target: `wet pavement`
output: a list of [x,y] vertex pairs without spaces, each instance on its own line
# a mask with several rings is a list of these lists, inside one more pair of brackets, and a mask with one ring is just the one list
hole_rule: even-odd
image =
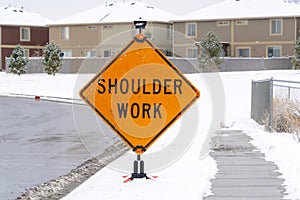
[[[100,153],[114,142],[118,140],[113,132],[105,129],[106,135],[100,134],[98,128],[90,124],[91,118],[96,119],[92,110],[84,105],[77,105],[75,115],[72,104],[50,102],[44,101],[35,101],[31,99],[0,97],[0,195],[1,199],[14,199],[27,189],[65,174],[91,157],[90,149],[93,149],[94,153]],[[81,124],[89,124],[78,134],[78,127],[73,118],[80,115]],[[82,112],[77,110],[82,108]],[[85,118],[89,122],[84,122]],[[85,140],[85,145],[81,142]]]

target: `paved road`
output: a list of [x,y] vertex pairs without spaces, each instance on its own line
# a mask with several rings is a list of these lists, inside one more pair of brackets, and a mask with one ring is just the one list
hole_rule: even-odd
[[[82,143],[82,140],[88,141],[88,147],[95,149],[95,152],[99,152],[111,145],[111,141],[115,140],[115,134],[101,135],[98,129],[93,126],[90,119],[95,117],[92,110],[83,104],[75,109],[83,109],[74,114],[72,105],[68,104],[43,101],[35,101],[31,99],[12,98],[0,97],[0,195],[0,199],[14,199],[27,188],[43,183],[66,173],[80,164],[91,156]],[[80,120],[88,126],[79,128],[86,131],[80,135],[80,140],[74,121],[74,115],[80,115]]]
[[285,191],[283,186],[283,180],[279,178],[280,174],[276,171],[278,168],[274,163],[264,160],[264,154],[258,151],[250,142],[250,137],[240,131],[224,131],[220,134],[217,134],[212,140],[212,149],[211,156],[216,159],[219,171],[216,177],[216,179],[212,180],[212,191],[214,195],[203,199],[208,200],[281,200]]

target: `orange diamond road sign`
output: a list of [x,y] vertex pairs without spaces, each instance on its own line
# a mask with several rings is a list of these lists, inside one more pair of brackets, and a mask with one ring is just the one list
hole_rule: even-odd
[[131,149],[138,154],[142,154],[165,132],[168,127],[175,122],[188,107],[199,98],[200,93],[174,65],[142,34],[139,34],[123,49],[81,89],[80,94],[81,98],[117,133],[120,138],[124,140]]

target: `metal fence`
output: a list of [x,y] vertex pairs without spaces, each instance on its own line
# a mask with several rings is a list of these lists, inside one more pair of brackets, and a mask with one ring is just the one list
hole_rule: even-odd
[[[265,79],[267,80],[252,81],[252,85],[251,106],[251,118],[253,119],[260,124],[264,124],[268,123],[272,121],[272,98],[270,98],[274,95],[272,94],[273,90],[273,79]],[[269,124],[269,127],[271,127],[271,124]]]
[[294,101],[300,100],[300,82],[293,81],[279,80],[273,80],[273,91],[274,98],[285,99],[289,100]]
[[[269,79],[256,81],[252,81],[251,109],[251,118],[260,124],[265,125],[271,131],[275,130],[280,132],[282,127],[282,132],[285,132],[287,130],[282,126],[285,124],[289,124],[290,127],[292,123],[288,120],[295,120],[298,129],[300,130],[300,82],[296,81],[279,80],[271,78]],[[281,114],[283,113],[291,117],[285,117]]]

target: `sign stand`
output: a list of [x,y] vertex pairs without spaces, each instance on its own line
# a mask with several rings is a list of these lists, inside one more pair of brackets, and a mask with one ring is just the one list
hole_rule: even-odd
[[152,177],[147,176],[147,175],[144,171],[144,162],[145,161],[141,160],[141,155],[139,154],[137,154],[137,158],[133,163],[133,172],[129,178],[127,177],[129,176],[123,176],[123,178],[127,178],[124,182],[125,183],[132,181],[135,179],[140,179],[144,178],[152,180],[158,178],[158,176],[150,176]]
[[141,160],[141,155],[139,154],[137,154],[137,160],[134,161],[133,166],[133,170],[134,172],[132,173],[131,180],[135,179],[136,178],[144,178],[149,179],[146,174],[145,172],[144,174],[144,162],[145,161]]

